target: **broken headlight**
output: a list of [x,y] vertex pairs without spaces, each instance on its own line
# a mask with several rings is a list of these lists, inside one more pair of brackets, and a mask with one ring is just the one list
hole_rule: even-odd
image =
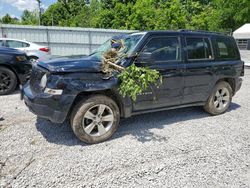
[[47,76],[48,75],[44,74],[40,82],[40,84],[39,84],[42,89],[44,89],[46,87],[47,83]]

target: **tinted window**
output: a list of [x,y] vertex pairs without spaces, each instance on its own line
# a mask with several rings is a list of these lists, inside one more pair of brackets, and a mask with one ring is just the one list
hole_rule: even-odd
[[6,43],[6,47],[15,48],[17,48],[28,47],[29,45],[30,44],[18,41],[11,40],[7,40]]
[[218,59],[233,59],[237,58],[237,53],[236,55],[235,47],[232,42],[229,38],[217,38],[216,41],[217,46],[218,50]]
[[4,41],[0,40],[0,46],[3,46],[3,42]]
[[212,57],[211,43],[210,42],[208,38],[186,38],[187,48],[188,55],[188,59],[211,59]]
[[143,52],[151,52],[152,54],[152,58],[156,61],[164,61],[179,60],[180,58],[180,46],[178,37],[161,37],[157,38],[153,38],[147,43],[143,49]]

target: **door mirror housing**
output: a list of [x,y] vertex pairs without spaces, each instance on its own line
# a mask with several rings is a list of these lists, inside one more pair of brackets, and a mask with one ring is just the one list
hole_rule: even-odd
[[147,63],[151,63],[153,61],[152,57],[152,53],[150,52],[141,52],[137,57],[137,62],[141,64]]

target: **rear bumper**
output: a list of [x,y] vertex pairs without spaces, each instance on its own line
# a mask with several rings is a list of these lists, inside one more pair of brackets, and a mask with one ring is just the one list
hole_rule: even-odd
[[235,87],[235,94],[238,90],[239,92],[240,87],[241,89],[243,79],[242,78],[238,78],[237,80],[236,78]]
[[27,56],[32,57],[32,56],[37,57],[38,57],[38,60],[41,61],[45,61],[51,59],[51,57],[52,57],[50,53],[41,51],[39,50],[34,50],[32,51],[28,51],[26,52]]
[[33,113],[39,117],[47,119],[55,123],[63,123],[66,119],[70,108],[73,102],[74,98],[73,96],[68,96],[70,95],[64,96],[55,96],[42,93],[37,95],[34,95],[31,90],[28,83],[21,89],[21,99],[23,98],[26,105],[32,113]]

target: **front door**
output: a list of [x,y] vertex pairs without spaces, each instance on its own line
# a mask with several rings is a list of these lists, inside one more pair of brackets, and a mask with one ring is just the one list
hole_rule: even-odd
[[148,52],[152,54],[151,58],[152,62],[144,63],[136,61],[137,66],[146,66],[152,69],[158,70],[161,74],[163,78],[163,83],[159,87],[153,86],[146,91],[141,95],[139,95],[134,103],[134,111],[143,110],[167,107],[181,104],[184,83],[183,78],[180,72],[181,54],[181,50],[180,46],[181,40],[179,36],[162,36],[160,37],[153,37],[149,38],[146,44],[142,49],[141,52]]

